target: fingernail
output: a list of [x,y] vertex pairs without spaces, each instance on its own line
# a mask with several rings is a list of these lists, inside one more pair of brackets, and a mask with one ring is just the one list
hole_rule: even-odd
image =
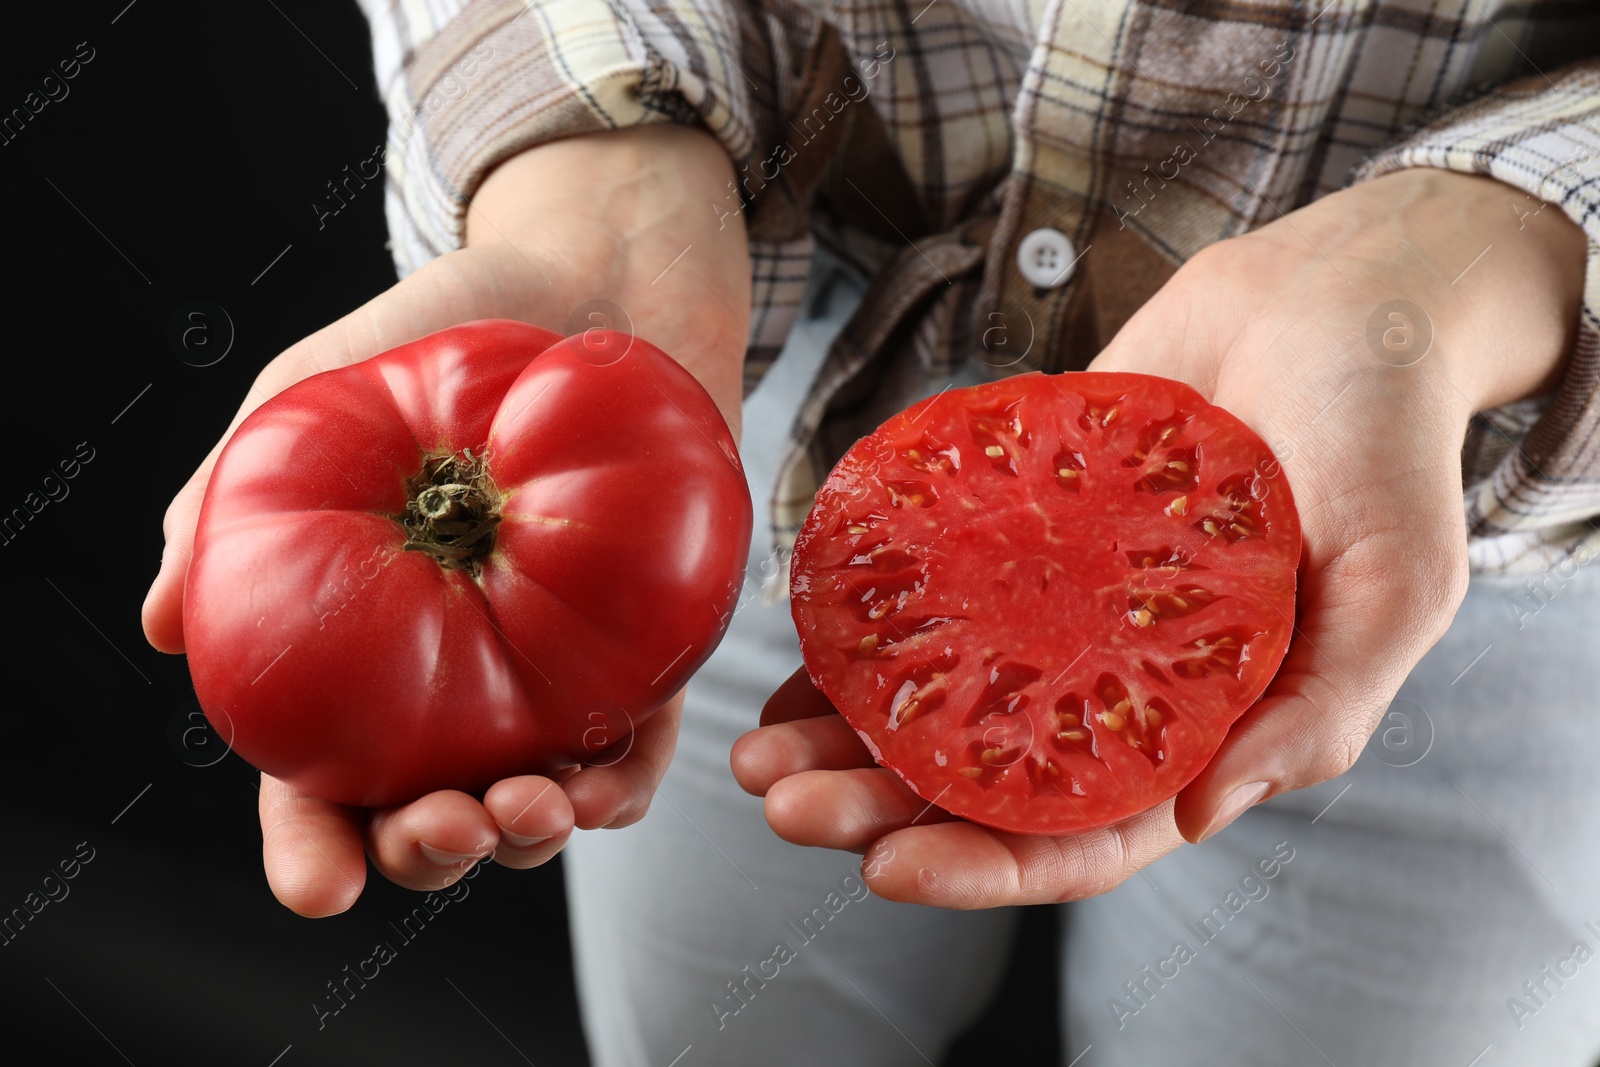
[[536,837],[527,837],[502,830],[500,834],[502,842],[516,848],[530,848],[549,840],[552,835],[548,835]]
[[1199,839],[1203,841],[1225,828],[1233,822],[1245,811],[1260,801],[1271,788],[1271,783],[1262,781],[1240,785],[1230,792],[1219,806],[1210,824]]
[[419,842],[419,849],[426,859],[432,864],[443,867],[454,867],[474,863],[487,854],[487,850],[479,854],[462,854],[445,851],[434,847],[426,843]]
[[626,804],[615,811],[612,818],[603,824],[602,828],[609,829],[616,829],[623,828],[636,822],[640,818],[631,806]]

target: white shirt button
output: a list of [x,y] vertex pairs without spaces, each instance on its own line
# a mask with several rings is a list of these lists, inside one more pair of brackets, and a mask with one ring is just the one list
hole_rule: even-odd
[[1017,260],[1021,273],[1028,282],[1039,288],[1054,288],[1063,285],[1072,275],[1077,256],[1072,242],[1063,232],[1049,228],[1040,228],[1029,233],[1018,245]]

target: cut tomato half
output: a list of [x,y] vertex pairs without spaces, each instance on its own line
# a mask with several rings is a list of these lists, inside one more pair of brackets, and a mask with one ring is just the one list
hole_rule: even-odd
[[1169,799],[1199,773],[1234,722],[1265,690],[1290,643],[1301,536],[1289,485],[1269,447],[1242,422],[1180,382],[1146,375],[1086,372],[1061,375],[1030,374],[939,394],[895,416],[849,451],[824,484],[796,543],[790,591],[807,672],[886,766],[926,800],[969,820],[1013,832],[1060,835],[1114,824]]

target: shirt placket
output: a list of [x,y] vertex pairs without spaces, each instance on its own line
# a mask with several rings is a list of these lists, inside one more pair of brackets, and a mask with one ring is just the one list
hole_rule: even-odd
[[1036,43],[1012,119],[1016,144],[1013,169],[1002,192],[1000,213],[987,250],[983,283],[974,312],[986,364],[1013,372],[1034,369],[1053,371],[1082,369],[1137,307],[1170,275],[1173,267],[1100,205],[1095,191],[1107,172],[1097,143],[1104,135],[1098,116],[1124,79],[1114,28],[1121,23],[1121,4],[1097,10],[1092,24],[1081,6],[1066,0],[1052,0],[1042,14]]

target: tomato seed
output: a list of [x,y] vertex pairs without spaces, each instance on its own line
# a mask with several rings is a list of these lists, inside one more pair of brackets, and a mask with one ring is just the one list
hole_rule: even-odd
[[[1054,825],[1100,820],[1110,801],[1148,800],[1201,763],[1195,751],[1212,742],[1234,708],[1222,706],[1237,687],[1186,680],[1231,677],[1248,688],[1261,672],[1255,623],[1240,623],[1243,600],[1227,581],[1236,570],[1255,571],[1263,545],[1247,545],[1247,560],[1207,559],[1186,528],[1227,545],[1246,533],[1270,545],[1294,517],[1250,482],[1253,448],[1220,448],[1211,415],[1194,404],[1150,407],[1125,380],[1055,398],[1070,379],[1018,404],[950,405],[943,426],[960,446],[920,429],[921,417],[893,422],[836,472],[834,497],[813,524],[813,577],[795,619],[825,657],[848,660],[837,703],[858,710],[885,766],[893,766],[931,798],[957,773],[976,788],[952,791],[951,811],[983,823],[1042,832]],[[1075,636],[1073,614],[1082,615],[1086,641],[1107,653],[1063,672],[1062,637]],[[1078,542],[1110,565],[1080,568],[1055,518],[1077,504]],[[1028,685],[1007,676],[1008,659],[1037,632],[1041,641],[1024,657],[1050,669]],[[1047,541],[1032,558],[1008,526],[983,513],[1003,509],[1024,528],[1044,527]],[[1112,781],[1133,750],[1147,758],[1155,774]],[[958,647],[967,665],[946,675],[926,657],[940,649],[954,662]],[[1111,613],[1074,608],[1078,583]],[[1227,594],[1185,581],[1209,566]],[[1018,411],[1040,421],[1040,441],[1027,441]],[[1113,495],[1128,498],[1129,515],[1100,513]],[[871,652],[849,653],[849,638],[872,633]],[[994,479],[973,460],[981,452],[1005,478]],[[1053,476],[1065,496],[1052,497],[1037,480]],[[1126,626],[1152,630],[1158,621],[1169,636],[1128,634]],[[982,517],[984,524],[957,534],[960,523]],[[1096,487],[1086,484],[1087,462],[1096,464]]]

